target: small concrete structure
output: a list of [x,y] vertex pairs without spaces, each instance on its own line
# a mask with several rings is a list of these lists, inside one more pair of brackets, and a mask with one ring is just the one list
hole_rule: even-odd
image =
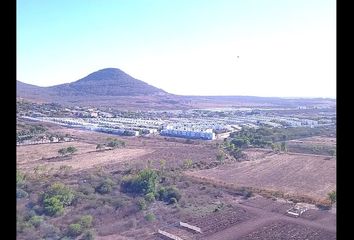
[[297,217],[298,217],[303,213],[309,209],[305,207],[300,205],[296,205],[288,210],[287,211],[288,216]]
[[189,223],[180,222],[180,226],[182,226],[195,231],[199,233],[202,233],[201,228],[188,224]]
[[164,236],[174,240],[185,240],[177,236],[172,234],[165,231],[163,231],[159,229],[158,228],[158,233]]

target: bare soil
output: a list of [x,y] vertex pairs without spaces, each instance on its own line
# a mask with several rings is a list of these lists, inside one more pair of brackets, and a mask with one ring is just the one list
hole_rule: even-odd
[[[321,200],[326,199],[328,193],[335,189],[336,185],[336,162],[335,158],[330,158],[323,156],[306,154],[284,153],[275,154],[271,153],[265,153],[259,154],[259,150],[255,150],[253,161],[248,161],[224,165],[215,168],[188,172],[185,174],[204,180],[208,180],[220,184],[230,185],[236,187],[249,187],[258,189],[262,189],[270,191],[279,191],[286,194],[296,196],[304,196],[312,198],[315,200]],[[247,151],[252,153],[252,150]]]

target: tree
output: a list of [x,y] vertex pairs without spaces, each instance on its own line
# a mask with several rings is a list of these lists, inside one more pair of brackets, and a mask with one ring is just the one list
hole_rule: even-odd
[[78,150],[74,147],[72,146],[69,146],[66,150],[68,154],[72,154]]
[[271,146],[272,150],[276,152],[279,152],[281,148],[279,145],[280,144],[272,143]]
[[154,193],[156,192],[156,188],[158,176],[156,172],[150,168],[146,168],[138,173],[136,176],[126,178],[122,180],[121,186],[123,190],[123,191],[136,193],[140,194],[144,194],[144,195],[150,192]]
[[44,210],[46,214],[51,216],[56,215],[60,215],[64,212],[64,207],[70,205],[74,199],[75,196],[73,191],[68,187],[61,183],[53,183],[43,195],[43,200]]
[[58,153],[63,156],[67,154],[67,149],[66,148],[62,148],[58,150]]
[[100,151],[104,149],[105,148],[104,144],[97,144],[96,149],[96,150]]
[[333,149],[329,150],[330,155],[334,157],[336,156],[336,149]]
[[280,149],[281,151],[286,152],[287,150],[286,142],[283,141],[281,144]]

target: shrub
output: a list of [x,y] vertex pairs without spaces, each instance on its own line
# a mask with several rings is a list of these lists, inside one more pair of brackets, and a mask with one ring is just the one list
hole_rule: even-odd
[[111,192],[113,187],[114,183],[111,179],[107,178],[109,179],[104,180],[101,184],[97,186],[95,190],[97,190],[95,191],[101,194],[105,194]]
[[150,222],[155,220],[156,218],[154,214],[152,213],[148,213],[145,217],[146,220]]
[[220,151],[217,155],[216,157],[219,162],[220,162],[224,161],[224,157],[225,158],[223,153]]
[[74,237],[75,237],[81,234],[82,232],[82,228],[80,224],[76,223],[77,224],[70,224],[68,230],[68,235]]
[[146,194],[151,192],[155,194],[158,176],[156,172],[153,170],[148,168],[141,171],[135,176],[128,178],[123,179],[122,183],[121,184],[122,190],[126,192],[130,192],[140,194]]
[[155,200],[155,196],[154,193],[150,192],[145,195],[145,200],[148,202],[153,202]]
[[169,204],[176,204],[177,203],[177,199],[173,197],[169,199]]
[[93,231],[92,230],[88,230],[83,234],[82,239],[83,240],[93,240],[95,239],[95,235]]
[[38,228],[43,221],[43,217],[41,216],[40,216],[34,215],[36,216],[32,216],[29,220],[29,221],[34,227]]
[[82,227],[83,228],[90,228],[92,225],[92,221],[93,219],[91,215],[85,215],[81,217],[79,221],[79,223]]
[[138,198],[137,205],[140,211],[141,210],[146,210],[147,209],[147,205],[145,200],[141,198],[139,200]]
[[191,168],[193,164],[193,160],[191,159],[186,159],[184,162],[183,166],[186,170],[187,169]]
[[252,191],[244,190],[242,196],[243,194],[244,199],[245,197],[246,199],[252,197],[250,196],[254,196],[253,195]]
[[164,202],[171,203],[171,202],[172,197],[173,198],[176,200],[172,200],[177,202],[181,199],[181,195],[178,189],[174,187],[170,187],[166,188],[163,187],[159,189],[158,194],[159,200],[166,201]]
[[44,199],[44,210],[47,215],[52,216],[57,215],[61,215],[64,211],[64,207],[62,202],[56,197],[50,197]]
[[332,204],[336,202],[336,191],[335,190],[333,191],[329,193],[328,192],[328,197]]
[[61,183],[55,183],[51,185],[48,190],[44,195],[44,199],[54,197],[58,199],[64,206],[67,206],[71,204],[75,196],[73,190],[70,188]]
[[16,171],[16,184],[19,188],[20,187],[25,183],[25,175],[19,171]]

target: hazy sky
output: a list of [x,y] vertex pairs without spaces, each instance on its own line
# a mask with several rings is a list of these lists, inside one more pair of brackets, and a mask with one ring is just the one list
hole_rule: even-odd
[[118,68],[136,78],[174,94],[193,95],[239,95],[293,97],[336,97],[336,0],[131,0],[17,0],[17,79],[24,82],[41,86],[48,86],[75,81],[99,69],[110,67]]

